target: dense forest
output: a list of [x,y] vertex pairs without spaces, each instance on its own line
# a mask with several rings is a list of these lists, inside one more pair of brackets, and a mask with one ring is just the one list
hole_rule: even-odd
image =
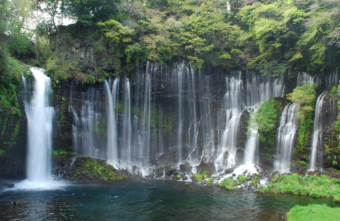
[[[14,58],[25,60],[45,68],[51,78],[64,80],[71,78],[77,71],[77,64],[67,64],[62,67],[58,66],[58,58],[51,57],[50,42],[61,28],[62,21],[72,19],[77,22],[72,25],[74,30],[92,30],[98,38],[103,37],[107,39],[105,45],[102,40],[94,42],[94,53],[99,53],[106,48],[112,49],[117,60],[111,65],[110,74],[131,73],[135,67],[135,62],[148,60],[166,64],[177,59],[188,59],[194,68],[201,68],[208,65],[215,66],[222,66],[228,69],[240,69],[261,68],[261,74],[279,75],[286,70],[293,72],[304,71],[318,73],[334,69],[339,60],[340,1],[336,0],[258,0],[207,1],[153,0],[149,1],[73,0],[52,1],[48,0],[31,1],[27,0],[1,0],[0,46],[1,106],[6,109],[16,104],[15,88],[20,78],[16,74],[21,67]],[[85,82],[91,83],[103,79],[88,75]],[[72,38],[71,33],[64,33],[64,40]],[[110,75],[104,70],[103,76]]]

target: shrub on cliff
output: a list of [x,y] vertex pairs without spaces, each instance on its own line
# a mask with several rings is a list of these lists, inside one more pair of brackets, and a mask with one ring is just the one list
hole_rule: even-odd
[[316,95],[315,88],[318,86],[315,84],[311,84],[307,83],[294,89],[293,92],[287,95],[287,99],[293,101],[291,102],[297,103],[300,105],[298,113],[299,122],[298,137],[298,144],[296,148],[297,151],[303,151],[307,142],[311,132],[311,128],[313,121],[313,113],[315,105]]

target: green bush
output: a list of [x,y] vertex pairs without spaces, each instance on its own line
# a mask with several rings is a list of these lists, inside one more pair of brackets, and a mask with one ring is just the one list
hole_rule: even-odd
[[208,170],[204,170],[202,174],[203,178],[205,179],[211,176],[209,171]]
[[298,144],[295,150],[299,152],[304,151],[304,150],[311,132],[311,128],[313,121],[313,113],[315,105],[316,95],[315,88],[318,86],[315,84],[311,84],[307,83],[294,89],[293,92],[287,95],[287,99],[299,104],[300,105],[298,113],[299,122],[298,137]]
[[90,74],[88,75],[87,75],[86,79],[86,83],[94,84],[96,80],[95,81],[95,77],[91,74]]

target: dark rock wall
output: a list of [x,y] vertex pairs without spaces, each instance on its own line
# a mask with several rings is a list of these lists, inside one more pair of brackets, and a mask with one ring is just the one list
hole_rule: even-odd
[[27,121],[26,116],[24,110],[24,106],[22,103],[20,107],[21,111],[21,118],[17,114],[7,113],[3,111],[0,112],[0,177],[5,178],[26,178],[26,158],[27,152],[26,148],[27,144]]

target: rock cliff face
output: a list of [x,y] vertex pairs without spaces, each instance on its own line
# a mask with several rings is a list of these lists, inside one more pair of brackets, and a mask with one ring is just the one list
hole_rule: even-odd
[[27,153],[26,149],[27,141],[27,121],[24,109],[24,105],[22,103],[20,104],[21,116],[17,114],[7,113],[1,110],[0,113],[0,177],[5,178],[22,178],[26,177],[26,157]]
[[102,68],[108,71],[114,71],[113,66],[116,62],[116,58],[113,50],[108,47],[108,43],[106,39],[102,37],[98,37],[95,32],[96,30],[90,29],[92,28],[86,30],[82,29],[78,29],[79,27],[75,25],[68,26],[63,26],[59,28],[59,32],[52,38],[51,43],[52,58],[58,58],[66,62],[70,62],[80,66],[83,72],[91,74],[95,69]]
[[[53,149],[81,153],[74,139],[74,132],[76,125],[75,120],[85,120],[87,125],[90,129],[95,127],[96,137],[93,138],[98,146],[98,157],[103,157],[100,153],[100,149],[106,148],[106,141],[107,127],[102,125],[92,125],[84,118],[80,119],[82,114],[87,115],[90,109],[86,105],[87,97],[93,94],[93,100],[97,102],[97,114],[102,114],[102,122],[107,122],[106,113],[106,100],[103,83],[87,84],[76,83],[73,79],[59,83],[53,82],[54,86],[50,104],[55,108],[56,114],[53,125]],[[100,68],[112,74],[116,69],[117,61],[115,53],[110,47],[106,39],[95,34],[95,30],[78,30],[72,26],[60,27],[60,31],[52,40],[51,44],[53,57],[65,62],[74,63],[84,73],[91,74]],[[27,122],[23,104],[21,104],[22,117],[15,115],[0,112],[1,125],[0,132],[0,152],[0,177],[25,177],[27,137]],[[184,83],[182,94],[184,101],[196,100],[200,103],[206,103],[212,116],[211,121],[217,129],[211,133],[216,137],[220,137],[224,124],[219,129],[216,125],[224,120],[217,117],[223,108],[223,102],[227,89],[226,77],[232,75],[227,69],[212,67],[206,67],[202,70],[193,72],[194,77],[191,83],[199,90],[191,93],[189,84]],[[179,104],[176,99],[180,96],[174,73],[175,66],[160,65],[149,63],[152,67],[151,92],[152,101],[156,104],[153,108],[158,109],[158,101],[168,109],[166,113],[169,119],[169,131],[163,134],[164,143],[173,143],[178,135],[176,129],[178,124],[175,106]],[[321,153],[324,168],[332,167],[340,169],[340,156],[339,141],[335,133],[334,127],[338,113],[337,101],[329,93],[324,100],[323,107],[323,141]],[[246,109],[241,116],[240,120],[238,136],[236,141],[238,162],[242,161],[244,149],[247,139],[247,131],[249,114]],[[133,74],[128,75],[131,86],[131,100],[145,95],[137,92],[138,87],[145,87],[136,73],[142,73],[142,80],[145,79],[145,71],[148,64],[140,63]],[[152,157],[150,158],[152,165],[170,164],[178,155],[176,148],[172,147],[164,150],[164,154],[159,158],[157,149],[151,149]],[[296,80],[297,76],[293,74],[284,76],[285,88],[284,95],[290,93],[297,85]],[[261,164],[271,166],[275,157],[268,157],[267,150],[263,149],[264,144],[260,141],[259,155]],[[309,163],[311,151],[307,149],[304,153],[293,155],[293,160],[303,160]],[[318,81],[318,95],[327,89],[326,77],[320,77]],[[123,112],[120,105],[118,112],[117,121],[123,123]],[[152,145],[157,146],[160,138],[151,136]],[[191,150],[183,147],[183,156],[188,156]],[[277,99],[283,107],[287,104],[285,98]],[[186,67],[190,68],[189,64],[184,61],[174,61],[173,64],[185,63]],[[242,73],[243,82],[247,82],[247,72]],[[155,132],[160,129],[156,124],[151,127]],[[84,142],[89,142],[81,137],[77,138]],[[122,80],[127,71],[120,75]],[[278,116],[276,128],[280,124]],[[311,146],[311,137],[307,145]],[[123,94],[122,87],[118,93]]]

